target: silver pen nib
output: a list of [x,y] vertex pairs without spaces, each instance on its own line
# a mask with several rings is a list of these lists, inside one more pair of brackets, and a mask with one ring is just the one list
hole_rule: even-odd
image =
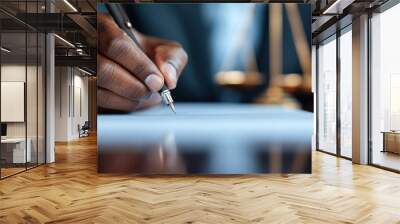
[[170,103],[169,106],[174,113],[176,114],[176,110],[174,104],[172,103]]
[[172,111],[176,114],[176,110],[174,105],[173,102],[174,102],[172,96],[171,97],[171,92],[167,89],[165,89],[161,91],[161,95],[164,102],[166,104],[170,107]]

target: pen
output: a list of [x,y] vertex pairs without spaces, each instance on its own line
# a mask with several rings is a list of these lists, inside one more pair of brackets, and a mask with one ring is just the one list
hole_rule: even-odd
[[[132,25],[129,18],[122,7],[121,4],[117,3],[105,3],[106,7],[109,12],[114,20],[120,28],[124,30],[128,35],[143,52],[145,52],[143,48],[139,42],[134,34]],[[166,86],[165,83],[159,92],[161,96],[164,103],[169,106],[171,110],[175,113],[176,113],[175,107],[173,103],[174,102],[170,91]]]

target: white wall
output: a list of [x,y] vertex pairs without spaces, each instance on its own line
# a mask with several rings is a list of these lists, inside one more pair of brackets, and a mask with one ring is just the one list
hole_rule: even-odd
[[55,118],[55,141],[68,141],[69,124],[68,123],[69,109],[68,99],[69,101],[68,90],[70,81],[70,77],[68,76],[69,70],[67,67],[56,67],[55,70],[55,114],[54,112]]
[[25,82],[25,65],[9,64],[10,65],[2,65],[1,68],[1,77],[2,81],[20,81]]
[[88,78],[86,77],[81,76],[80,72],[79,75],[74,75],[74,87],[75,85],[74,92],[75,96],[73,96],[75,101],[75,105],[73,109],[76,113],[73,113],[72,126],[73,127],[72,131],[72,135],[76,137],[79,135],[78,130],[77,128],[78,124],[83,125],[85,121],[88,121],[88,104],[89,106],[88,99]]
[[[26,82],[25,77],[27,72],[28,83],[27,92],[27,106],[30,107],[27,114],[28,126],[28,136],[30,132],[31,133],[36,132],[36,123],[37,117],[36,113],[32,113],[32,111],[36,111],[37,101],[36,94],[36,84],[37,80],[32,76],[36,76],[36,66],[29,66],[25,67],[25,65],[11,64],[6,64],[1,66],[1,81],[11,81]],[[25,137],[25,122],[7,122],[7,133],[8,137]],[[8,108],[1,108],[1,110],[5,110]],[[30,127],[32,127],[32,131],[30,131]],[[43,105],[39,105],[40,108]]]
[[70,141],[79,137],[78,128],[78,124],[83,125],[88,119],[88,78],[83,76],[83,73],[76,69],[71,67],[56,67],[56,72],[55,111],[55,130],[55,141]]
[[[22,108],[18,108],[24,115],[26,111],[26,120],[19,122],[6,122],[7,126],[7,138],[25,138],[26,135],[29,140],[30,146],[32,153],[32,161],[36,163],[36,158],[40,158],[38,162],[43,163],[44,161],[44,151],[45,146],[44,137],[45,133],[44,128],[45,124],[44,115],[44,98],[45,100],[44,91],[44,75],[41,66],[37,67],[29,64],[26,68],[25,64],[3,64],[1,67],[1,82],[23,82],[26,86],[26,107],[24,102]],[[1,109],[4,113],[4,110],[12,110],[12,108],[3,106]],[[2,95],[2,98],[7,98],[7,95]],[[36,153],[40,153],[38,157]],[[24,89],[22,93],[23,95],[25,90]],[[12,113],[14,111],[7,111]]]
[[[2,65],[1,68],[1,81],[16,81],[25,82],[25,72],[26,74],[25,68],[26,70],[25,65],[20,65],[16,64],[12,65],[8,65]],[[25,137],[25,123],[23,122],[10,122],[12,123],[7,123],[7,137]],[[5,110],[7,108],[1,108],[1,110]]]

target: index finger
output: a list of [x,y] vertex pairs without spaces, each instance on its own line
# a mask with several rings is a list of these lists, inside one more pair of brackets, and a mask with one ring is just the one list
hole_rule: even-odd
[[155,54],[154,59],[156,64],[164,74],[165,81],[170,89],[175,89],[177,81],[179,77],[187,63],[188,57],[186,53],[183,49],[179,44],[172,43],[170,44],[158,46],[155,50]]
[[164,79],[157,67],[139,47],[128,36],[125,32],[118,27],[111,17],[103,14],[98,14],[98,41],[99,51],[104,55],[122,66],[139,79],[146,84],[149,89],[155,92],[161,89],[164,83]]

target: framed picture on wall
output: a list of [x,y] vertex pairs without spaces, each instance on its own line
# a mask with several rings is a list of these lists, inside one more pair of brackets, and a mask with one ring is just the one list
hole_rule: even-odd
[[24,115],[25,109],[24,111],[25,93],[25,82],[14,81],[12,82],[6,81],[2,81],[1,84],[1,122],[24,122]]

